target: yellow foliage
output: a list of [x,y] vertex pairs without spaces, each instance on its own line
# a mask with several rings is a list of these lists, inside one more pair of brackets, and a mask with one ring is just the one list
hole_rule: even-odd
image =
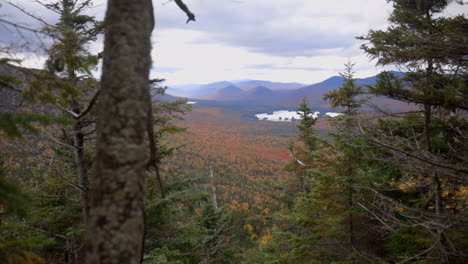
[[247,223],[244,227],[244,229],[246,229],[251,236],[250,237],[251,240],[254,240],[258,238],[258,236],[254,233],[254,229],[252,225],[248,224]]
[[461,200],[465,202],[468,202],[468,186],[461,186],[456,194],[457,197]]
[[40,264],[45,263],[43,259],[34,253],[32,252],[22,250],[10,255],[6,258],[7,263],[12,264]]
[[412,178],[407,181],[402,183],[401,183],[399,187],[404,191],[406,191],[413,188],[417,185],[417,181],[414,179]]
[[272,235],[268,232],[266,235],[262,236],[260,240],[260,244],[263,245],[267,244],[272,238]]
[[246,229],[250,235],[251,234],[253,233],[253,229],[252,225],[248,224],[247,223],[244,227],[244,229]]
[[396,210],[400,212],[404,212],[405,210],[403,206],[399,205],[397,205],[396,207],[395,205],[395,210]]

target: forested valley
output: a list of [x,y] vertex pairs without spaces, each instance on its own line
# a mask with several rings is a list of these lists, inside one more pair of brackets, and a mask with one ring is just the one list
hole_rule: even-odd
[[[355,61],[344,58],[339,85],[319,98],[304,97],[294,110],[300,118],[281,122],[258,120],[253,114],[283,106],[187,99],[170,95],[163,78],[149,78],[152,65],[151,49],[158,49],[151,37],[160,9],[154,11],[151,0],[109,0],[104,21],[85,13],[94,6],[91,0],[37,0],[39,4],[59,18],[53,24],[15,2],[0,1],[0,10],[7,4],[36,20],[41,27],[31,27],[0,15],[0,24],[23,38],[38,38],[44,47],[39,53],[47,57],[42,69],[26,68],[14,54],[18,48],[0,45],[0,264],[110,264],[125,263],[164,264],[253,263],[278,264],[468,264],[468,13],[449,16],[444,13],[448,7],[467,8],[463,1],[439,0],[388,0],[392,7],[387,28],[373,29],[358,38],[362,52],[378,67],[397,67],[399,72],[382,70],[372,83],[360,83]],[[189,1],[175,0],[164,3],[177,9],[184,23],[199,23]],[[314,100],[320,100],[334,115],[316,117]],[[384,100],[398,104],[398,111],[391,111],[378,104]],[[102,51],[95,53],[90,47],[99,41],[104,42]],[[268,93],[268,88],[263,87],[257,91]]]

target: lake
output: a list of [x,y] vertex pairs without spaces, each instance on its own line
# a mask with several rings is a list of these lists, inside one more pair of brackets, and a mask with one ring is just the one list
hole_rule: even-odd
[[[287,122],[300,120],[301,118],[299,114],[297,114],[297,111],[282,110],[278,110],[271,113],[264,113],[256,114],[255,116],[260,120],[276,121],[281,122]],[[323,116],[330,117],[335,117],[343,114],[339,113],[331,112],[326,112]],[[312,117],[317,118],[320,116],[320,112],[316,111],[310,116],[314,116]]]

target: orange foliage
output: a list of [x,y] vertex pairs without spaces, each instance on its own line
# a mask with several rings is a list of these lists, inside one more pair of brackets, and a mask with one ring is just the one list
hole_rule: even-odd
[[[263,208],[270,202],[269,194],[273,192],[273,186],[285,181],[291,175],[283,170],[285,163],[292,160],[287,147],[296,135],[295,124],[291,123],[278,123],[251,121],[243,119],[239,113],[215,108],[202,108],[198,107],[186,116],[185,120],[177,124],[188,128],[187,132],[176,135],[169,139],[175,144],[186,144],[183,148],[177,151],[174,156],[167,159],[162,166],[166,176],[176,178],[201,177],[209,179],[210,166],[213,170],[214,176],[218,191],[220,205],[231,204],[232,200],[247,202],[253,206]],[[203,187],[210,188],[211,184],[208,179]]]

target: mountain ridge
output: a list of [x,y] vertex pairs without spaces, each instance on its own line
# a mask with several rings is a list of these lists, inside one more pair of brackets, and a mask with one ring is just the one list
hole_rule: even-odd
[[[261,85],[246,90],[239,87],[239,83],[227,82],[218,82],[206,85],[204,86],[212,89],[210,91],[217,90],[202,97],[194,98],[199,99],[210,100],[222,102],[237,102],[241,104],[274,105],[289,107],[293,107],[298,106],[303,97],[308,98],[310,105],[315,107],[326,108],[330,108],[329,103],[322,100],[323,95],[333,90],[339,89],[346,79],[341,76],[333,76],[320,82],[309,85],[305,85],[296,89],[286,89],[274,90],[269,87]],[[405,103],[387,98],[383,97],[377,97],[372,99],[372,103],[381,107],[387,110],[403,111],[404,110],[412,109],[413,107]],[[356,79],[356,84],[364,86],[376,84],[377,75],[364,78]],[[251,83],[262,84],[274,83],[266,81],[248,81]],[[405,73],[393,71],[393,73],[401,78]],[[226,84],[228,86],[220,87]]]

